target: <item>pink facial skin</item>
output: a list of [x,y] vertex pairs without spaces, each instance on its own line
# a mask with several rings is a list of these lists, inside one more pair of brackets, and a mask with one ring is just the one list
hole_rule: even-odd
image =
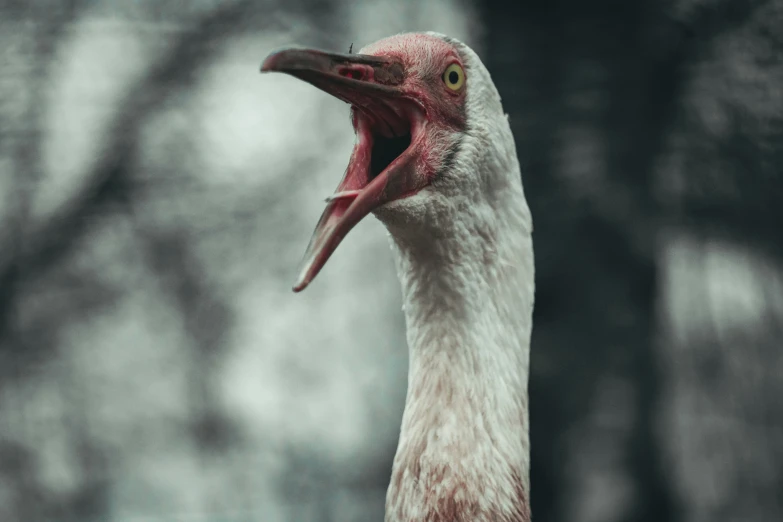
[[442,78],[443,74],[447,67],[453,63],[459,64],[464,70],[465,66],[457,51],[452,45],[437,37],[423,34],[395,35],[369,45],[359,51],[363,54],[385,57],[401,64],[405,73],[403,82],[400,89],[405,96],[418,101],[426,111],[427,119],[437,125],[455,130],[464,130],[466,123],[464,104],[467,80],[459,90],[454,91],[447,87]]
[[[369,45],[356,54],[333,54],[315,50],[287,49],[272,54],[263,62],[261,70],[284,72],[304,80],[352,105],[352,120],[357,139],[347,170],[334,195],[330,197],[305,254],[302,271],[293,291],[301,291],[312,281],[345,236],[358,222],[375,209],[389,202],[413,195],[431,183],[443,167],[454,141],[447,138],[466,130],[465,98],[468,79],[461,57],[453,45],[435,36],[417,34],[394,36]],[[410,134],[410,145],[379,173],[370,172],[374,145],[382,140],[404,136]],[[458,64],[466,77],[460,88],[451,90],[444,80],[444,72],[451,64]]]

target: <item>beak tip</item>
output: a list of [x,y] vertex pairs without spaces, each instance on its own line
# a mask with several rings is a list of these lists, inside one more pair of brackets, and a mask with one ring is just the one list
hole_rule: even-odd
[[274,50],[267,55],[262,62],[260,68],[260,72],[269,72],[284,71],[286,63],[291,61],[291,55],[296,56],[296,51],[291,48],[283,48]]
[[297,280],[292,289],[293,293],[299,293],[305,289],[311,281],[311,277],[307,277],[307,274],[303,272]]
[[260,69],[260,73],[268,72],[274,70],[275,52],[266,57],[261,64]]

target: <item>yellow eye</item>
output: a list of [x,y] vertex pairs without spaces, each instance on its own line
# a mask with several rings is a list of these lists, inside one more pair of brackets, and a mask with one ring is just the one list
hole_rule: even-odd
[[460,89],[463,85],[465,81],[465,72],[459,64],[454,63],[447,67],[443,74],[443,80],[448,88],[455,91]]

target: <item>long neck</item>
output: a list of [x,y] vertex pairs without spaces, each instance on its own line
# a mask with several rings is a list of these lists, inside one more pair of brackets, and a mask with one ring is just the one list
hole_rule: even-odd
[[424,522],[509,520],[514,522],[529,521],[528,369],[533,300],[533,256],[529,215],[521,188],[512,184],[502,191],[502,201],[452,201],[438,209],[439,218],[429,233],[412,235],[390,227],[402,289],[410,356],[408,390],[399,443],[387,498],[387,521]]

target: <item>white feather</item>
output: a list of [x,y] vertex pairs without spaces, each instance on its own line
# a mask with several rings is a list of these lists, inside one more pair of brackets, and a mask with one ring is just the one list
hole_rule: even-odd
[[478,56],[463,43],[435,34],[458,47],[465,62],[467,79],[466,107],[468,126],[452,169],[416,195],[387,205],[375,213],[389,230],[402,290],[410,357],[408,390],[399,443],[387,497],[386,522],[406,522],[458,520],[476,522],[529,520],[528,366],[534,292],[534,264],[531,217],[524,195],[513,137],[496,88]]

